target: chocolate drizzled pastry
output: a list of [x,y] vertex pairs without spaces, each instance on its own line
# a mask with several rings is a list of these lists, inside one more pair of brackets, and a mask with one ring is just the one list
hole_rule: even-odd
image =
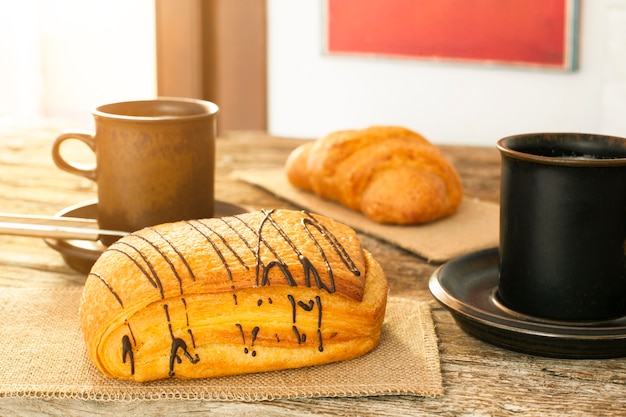
[[81,324],[90,357],[99,370],[107,376],[142,381],[166,378],[202,378],[310,366],[354,358],[372,350],[378,344],[387,300],[387,282],[381,267],[361,245],[354,230],[329,218],[305,212],[286,210],[269,210],[228,217],[170,223],[143,229],[123,238],[108,248],[94,265],[86,281],[80,311]]

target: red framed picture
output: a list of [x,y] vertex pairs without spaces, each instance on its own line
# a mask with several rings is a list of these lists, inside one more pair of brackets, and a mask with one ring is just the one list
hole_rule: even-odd
[[331,54],[371,55],[503,64],[575,70],[578,64],[578,35],[580,0],[327,0],[327,51]]

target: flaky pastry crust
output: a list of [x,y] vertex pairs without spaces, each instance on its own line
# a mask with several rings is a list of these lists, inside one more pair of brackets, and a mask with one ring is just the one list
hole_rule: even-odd
[[141,230],[123,238],[109,247],[94,265],[86,281],[80,311],[81,325],[89,356],[100,371],[108,376],[139,381],[147,381],[165,378],[203,378],[302,367],[350,359],[364,354],[378,345],[387,296],[387,282],[380,265],[361,246],[356,234],[351,228],[325,217],[300,211],[276,210],[255,212],[232,217],[196,220],[159,225]]
[[396,224],[420,224],[455,214],[463,196],[462,184],[459,175],[437,147],[417,133],[401,127],[387,126],[374,126],[360,130],[347,130],[334,132],[316,141],[306,143],[295,149],[286,161],[286,176],[295,187],[313,192],[322,198],[336,201],[349,208],[361,212],[376,222]]

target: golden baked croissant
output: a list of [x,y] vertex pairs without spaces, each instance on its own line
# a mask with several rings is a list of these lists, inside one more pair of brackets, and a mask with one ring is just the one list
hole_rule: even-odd
[[202,378],[309,366],[350,359],[364,354],[378,345],[387,300],[387,281],[379,264],[361,246],[356,234],[351,228],[325,217],[300,211],[272,210],[244,214],[233,217],[196,220],[164,224],[144,229],[124,237],[109,247],[95,263],[86,281],[80,308],[81,325],[89,356],[99,370],[107,376],[142,381],[166,378]]
[[360,212],[376,222],[398,224],[420,224],[454,214],[461,202],[463,194],[462,184],[458,174],[437,147],[418,134],[402,127],[384,126],[375,126],[361,130],[348,130],[334,132],[316,141],[307,143],[295,149],[286,161],[286,172],[288,180],[296,187],[311,191],[323,198],[336,201],[347,207]]

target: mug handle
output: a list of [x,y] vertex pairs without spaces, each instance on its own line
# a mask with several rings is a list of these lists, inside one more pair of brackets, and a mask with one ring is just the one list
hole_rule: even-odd
[[52,147],[52,158],[57,167],[67,172],[85,177],[96,182],[96,164],[87,165],[65,160],[61,154],[60,149],[62,143],[67,140],[72,139],[78,140],[84,143],[95,153],[96,144],[94,135],[90,132],[79,130],[70,130],[59,135],[55,140]]

